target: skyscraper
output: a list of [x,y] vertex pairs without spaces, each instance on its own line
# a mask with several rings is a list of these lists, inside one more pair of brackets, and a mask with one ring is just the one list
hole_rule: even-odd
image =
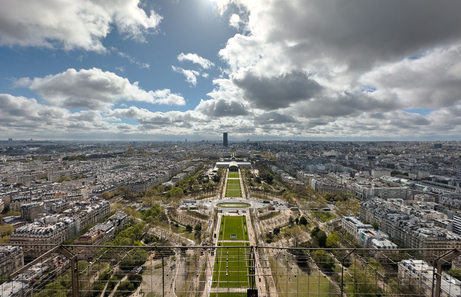
[[223,133],[223,146],[227,147],[228,145],[228,133]]

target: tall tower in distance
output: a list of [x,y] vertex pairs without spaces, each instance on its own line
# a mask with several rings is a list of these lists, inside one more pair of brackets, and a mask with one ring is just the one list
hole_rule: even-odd
[[227,147],[228,145],[228,133],[226,132],[227,133],[223,133],[223,146]]

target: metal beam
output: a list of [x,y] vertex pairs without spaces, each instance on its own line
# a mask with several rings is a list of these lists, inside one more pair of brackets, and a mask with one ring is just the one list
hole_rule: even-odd
[[40,263],[44,259],[48,258],[52,253],[58,253],[64,256],[71,261],[71,266],[72,288],[72,297],[79,297],[78,273],[78,262],[76,258],[69,250],[62,246],[56,246],[47,252],[37,258],[33,261],[16,271],[9,275],[9,281],[10,281],[20,274],[27,270],[34,265]]
[[40,263],[44,258],[48,258],[51,254],[55,253],[59,253],[58,250],[60,247],[61,246],[56,246],[47,252],[37,258],[31,262],[14,272],[9,275],[9,281],[10,281],[20,274],[27,270],[34,265]]
[[441,256],[434,261],[435,266],[437,267],[436,282],[436,286],[435,297],[440,297],[441,286],[442,276],[442,264],[448,262],[461,255],[461,251],[457,250],[459,249],[455,249]]

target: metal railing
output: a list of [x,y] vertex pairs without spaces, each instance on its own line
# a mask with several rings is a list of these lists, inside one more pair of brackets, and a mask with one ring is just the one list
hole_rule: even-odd
[[[9,281],[4,274],[0,296],[59,296],[105,297],[138,296],[152,297],[161,296],[249,296],[255,292],[260,296],[427,296],[461,296],[461,283],[441,271],[449,269],[460,253],[458,250],[446,249],[417,250],[409,249],[380,249],[358,248],[354,249],[290,248],[251,246],[246,243],[234,242],[224,246],[104,246],[70,245],[56,247],[19,270],[9,275]],[[23,246],[24,251],[28,254],[30,246]]]

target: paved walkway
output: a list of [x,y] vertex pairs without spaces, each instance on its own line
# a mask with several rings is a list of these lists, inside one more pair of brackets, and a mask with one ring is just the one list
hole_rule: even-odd
[[247,292],[247,288],[212,288],[214,289],[210,292],[213,293],[245,293]]
[[[277,289],[273,278],[271,269],[269,263],[267,254],[267,250],[263,250],[261,254],[257,251],[254,252],[255,258],[255,280],[256,286],[258,290],[258,296],[264,297],[271,296],[278,296]],[[248,229],[250,240],[250,244],[257,247],[256,234],[259,230],[254,230],[251,223],[248,223]],[[247,214],[247,222],[251,222],[250,214]],[[256,228],[258,228],[257,222],[255,221]],[[266,283],[267,283],[269,287],[266,287]],[[264,279],[266,280],[264,283]]]

